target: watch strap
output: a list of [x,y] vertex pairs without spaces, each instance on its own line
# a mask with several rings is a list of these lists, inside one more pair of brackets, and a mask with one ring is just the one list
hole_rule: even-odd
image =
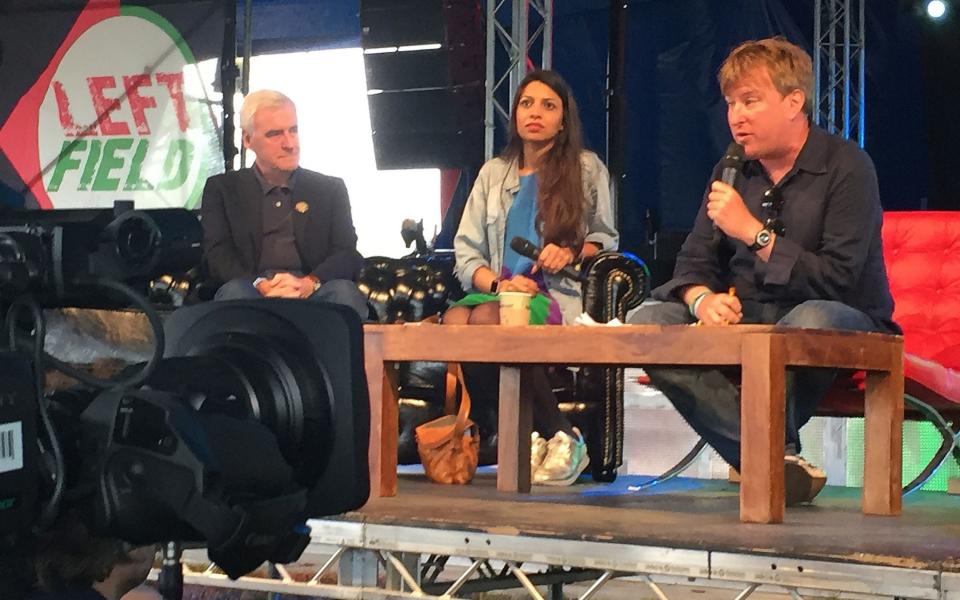
[[[756,235],[753,243],[748,246],[748,249],[752,252],[756,252],[768,246],[772,240],[773,232],[764,226]],[[766,237],[766,241],[762,243],[761,242],[762,237]]]

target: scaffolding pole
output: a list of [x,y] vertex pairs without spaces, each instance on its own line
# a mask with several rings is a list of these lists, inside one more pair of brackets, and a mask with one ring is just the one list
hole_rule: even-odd
[[814,49],[815,102],[813,114],[814,122],[831,133],[855,140],[863,148],[865,132],[865,0],[815,0]]
[[[552,68],[553,18],[553,0],[486,0],[486,91],[485,118],[485,159],[492,158],[495,151],[496,131],[505,129],[509,120],[510,104],[520,82],[532,68]],[[540,59],[538,63],[532,59],[536,48],[540,48]]]

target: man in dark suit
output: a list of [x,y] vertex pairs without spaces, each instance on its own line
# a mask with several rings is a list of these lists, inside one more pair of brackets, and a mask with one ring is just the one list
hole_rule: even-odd
[[306,298],[351,306],[364,319],[368,315],[366,302],[354,283],[362,265],[362,258],[356,249],[357,238],[353,224],[347,191],[343,180],[299,168],[299,145],[296,109],[291,100],[279,92],[264,90],[251,93],[245,98],[240,117],[244,145],[256,154],[254,167],[209,177],[204,190],[201,211],[204,234],[203,245],[205,265],[209,275],[221,286],[216,293],[216,300],[245,299],[263,297]]

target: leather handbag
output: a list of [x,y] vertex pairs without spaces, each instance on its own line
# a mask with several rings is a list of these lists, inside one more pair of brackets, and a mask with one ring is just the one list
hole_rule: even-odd
[[462,484],[469,483],[475,474],[478,465],[479,433],[477,425],[468,417],[471,405],[470,397],[463,382],[462,370],[458,364],[456,368],[456,379],[449,381],[455,376],[448,370],[448,393],[456,388],[456,381],[461,382],[462,396],[458,413],[454,415],[449,414],[422,424],[415,429],[418,451],[427,476],[434,482],[448,484]]

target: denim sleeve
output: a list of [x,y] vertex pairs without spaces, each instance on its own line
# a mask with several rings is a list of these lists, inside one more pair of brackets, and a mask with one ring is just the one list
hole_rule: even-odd
[[481,266],[490,267],[490,248],[487,236],[486,220],[490,189],[490,162],[480,170],[480,171],[469,196],[453,243],[455,252],[455,273],[465,291],[473,289],[473,274]]
[[582,157],[584,182],[587,204],[587,233],[584,241],[599,244],[602,250],[616,250],[618,246],[619,236],[615,225],[608,170],[596,154],[592,153],[587,153]]

